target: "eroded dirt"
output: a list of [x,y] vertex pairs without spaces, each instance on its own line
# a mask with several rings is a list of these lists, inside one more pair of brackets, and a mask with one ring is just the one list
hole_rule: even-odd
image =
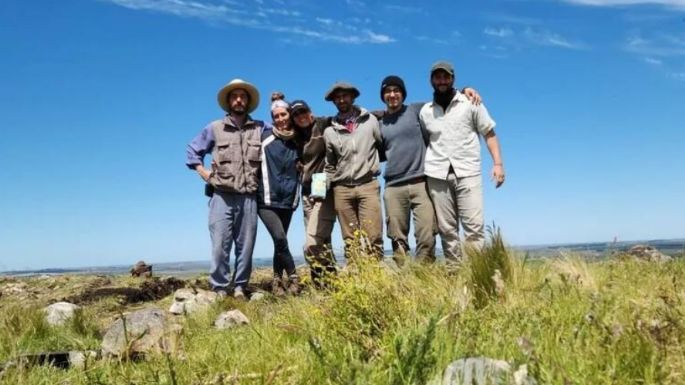
[[91,285],[79,294],[64,298],[64,301],[80,305],[90,303],[108,297],[118,296],[123,304],[129,304],[159,300],[186,286],[186,281],[178,279],[174,277],[163,278],[165,279],[154,278],[143,281],[138,287],[125,287],[99,286]]

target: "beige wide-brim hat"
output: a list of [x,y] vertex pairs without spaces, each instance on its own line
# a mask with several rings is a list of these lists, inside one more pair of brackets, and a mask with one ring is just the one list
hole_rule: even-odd
[[230,108],[228,100],[228,95],[234,90],[243,88],[249,96],[249,103],[247,107],[247,114],[252,112],[259,106],[259,93],[256,87],[252,84],[241,79],[233,79],[220,90],[217,96],[218,102],[222,109],[227,112],[230,112]]

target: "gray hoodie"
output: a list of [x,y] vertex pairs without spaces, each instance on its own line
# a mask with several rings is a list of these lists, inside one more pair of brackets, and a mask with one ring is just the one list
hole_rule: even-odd
[[325,168],[327,184],[331,186],[337,184],[351,186],[364,184],[374,179],[379,173],[379,161],[378,148],[382,142],[378,119],[366,110],[355,106],[360,112],[356,122],[356,128],[351,132],[344,126],[339,123],[334,119],[331,125],[324,130],[324,138],[326,145],[326,157]]

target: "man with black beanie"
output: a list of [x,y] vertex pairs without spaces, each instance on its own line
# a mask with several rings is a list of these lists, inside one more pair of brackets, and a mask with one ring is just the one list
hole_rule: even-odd
[[411,215],[414,221],[414,233],[416,241],[416,260],[429,263],[435,259],[434,253],[436,229],[434,211],[426,186],[423,166],[425,159],[426,147],[423,140],[419,119],[419,112],[424,103],[404,104],[407,94],[404,82],[399,76],[391,75],[382,80],[380,89],[381,99],[387,107],[380,122],[381,133],[383,140],[382,150],[387,161],[384,174],[385,186],[383,197],[386,217],[387,233],[392,245],[395,262],[400,266],[404,264],[409,253],[408,235]]

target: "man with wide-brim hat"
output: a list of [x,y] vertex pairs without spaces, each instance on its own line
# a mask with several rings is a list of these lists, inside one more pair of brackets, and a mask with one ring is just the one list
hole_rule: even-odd
[[348,82],[335,82],[325,94],[325,100],[333,102],[338,110],[337,114],[332,120],[331,125],[324,130],[324,138],[326,146],[326,155],[325,168],[327,183],[333,190],[335,208],[343,237],[346,242],[346,257],[350,259],[349,241],[354,241],[356,230],[362,230],[364,237],[369,239],[361,244],[366,246],[366,253],[379,259],[383,258],[382,221],[380,198],[380,185],[376,178],[380,174],[378,147],[381,143],[381,138],[378,119],[366,109],[354,105],[354,101],[360,94],[359,90]]
[[[244,299],[252,268],[252,256],[257,230],[257,205],[256,194],[258,186],[258,172],[261,160],[261,133],[265,125],[263,121],[253,120],[249,114],[256,109],[259,103],[259,93],[256,87],[250,83],[240,79],[233,79],[220,90],[217,97],[219,105],[226,113],[223,119],[216,120],[208,124],[188,145],[186,165],[197,172],[210,189],[209,214],[209,227],[212,246],[212,255],[209,280],[212,289],[221,294],[226,294],[233,283],[234,288],[234,297]],[[231,282],[229,261],[232,245],[235,244],[234,281]],[[212,163],[210,171],[204,167],[204,156],[211,153]]]
[[240,79],[233,79],[220,90],[217,96],[218,102],[222,109],[227,112],[230,112],[230,106],[228,101],[228,97],[231,92],[237,89],[241,89],[246,92],[249,97],[249,102],[247,108],[247,113],[251,113],[259,106],[259,93],[256,87],[250,83]]

